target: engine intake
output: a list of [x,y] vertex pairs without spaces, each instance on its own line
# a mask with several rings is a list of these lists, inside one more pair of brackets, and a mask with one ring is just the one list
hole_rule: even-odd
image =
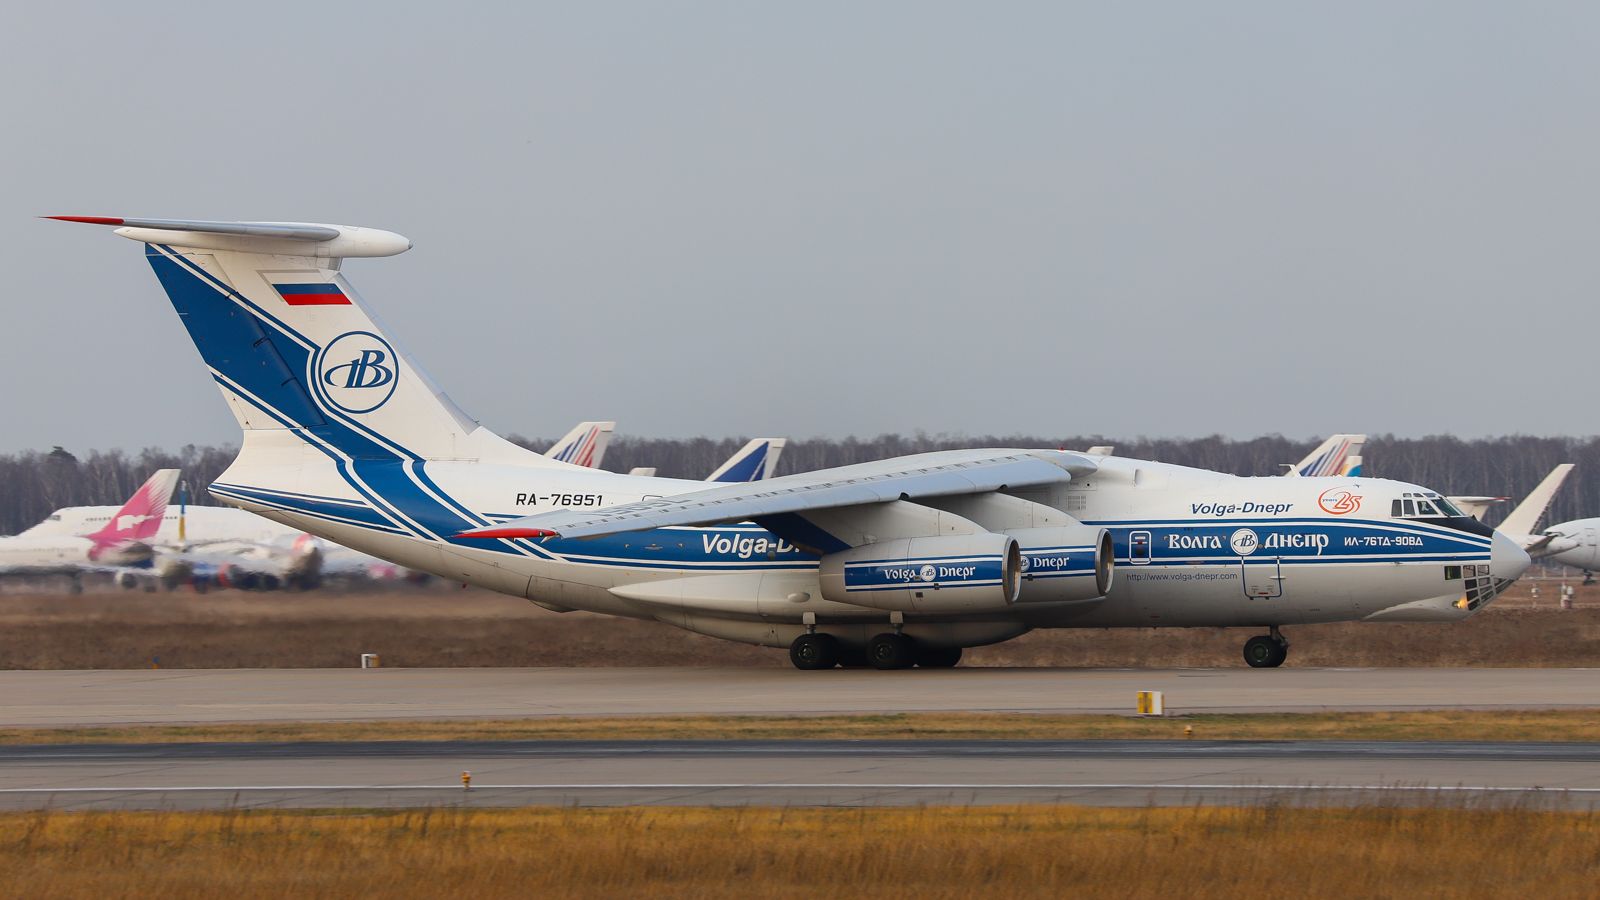
[[1103,597],[1109,591],[1113,577],[1114,553],[1111,535],[1106,529],[1088,525],[1012,530],[1008,532],[1020,544],[1022,559],[1022,580],[1019,602],[1052,602],[1088,600]]
[[1000,611],[1017,601],[1021,583],[1022,559],[1018,541],[1009,535],[984,532],[979,534],[895,539],[822,556],[819,572],[822,594],[828,600],[884,610],[927,613],[960,613]]

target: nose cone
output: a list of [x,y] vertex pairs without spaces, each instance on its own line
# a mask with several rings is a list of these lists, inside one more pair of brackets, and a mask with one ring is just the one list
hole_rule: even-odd
[[1517,543],[1498,530],[1494,532],[1491,548],[1490,566],[1492,577],[1498,580],[1515,580],[1531,565],[1531,556]]

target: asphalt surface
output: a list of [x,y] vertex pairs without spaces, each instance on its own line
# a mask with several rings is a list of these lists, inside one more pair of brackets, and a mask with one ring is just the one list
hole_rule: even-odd
[[118,724],[517,718],[608,715],[881,713],[911,711],[1017,711],[1063,713],[1133,713],[1136,690],[1163,690],[1169,713],[1600,707],[1600,669],[1349,669],[1319,668],[1247,669],[1063,669],[837,670],[822,672],[743,668],[351,669],[0,671],[0,727],[77,726]]
[[[1600,744],[1414,742],[1011,741],[851,741],[429,742],[379,742],[10,746],[0,748],[0,809],[39,809],[590,805],[856,805],[1065,803],[1115,805],[1278,802],[1292,804],[1515,805],[1593,810],[1600,807]],[[462,787],[463,772],[471,773],[471,790]]]

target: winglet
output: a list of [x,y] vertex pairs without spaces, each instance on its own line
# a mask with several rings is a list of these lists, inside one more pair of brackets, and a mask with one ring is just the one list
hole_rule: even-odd
[[457,539],[481,539],[485,540],[502,539],[541,539],[559,536],[557,532],[546,529],[527,527],[488,527],[460,532],[453,536]]

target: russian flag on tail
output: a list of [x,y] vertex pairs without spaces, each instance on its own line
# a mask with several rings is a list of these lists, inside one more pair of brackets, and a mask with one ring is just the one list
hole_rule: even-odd
[[351,305],[351,301],[335,283],[301,283],[299,284],[273,284],[275,289],[289,306]]

